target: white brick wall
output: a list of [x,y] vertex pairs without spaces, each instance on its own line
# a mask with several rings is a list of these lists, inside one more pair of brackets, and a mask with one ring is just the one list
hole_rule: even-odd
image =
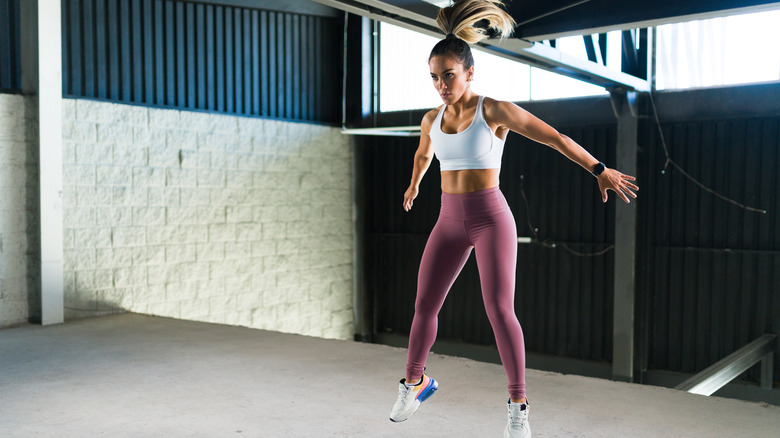
[[34,143],[35,127],[33,121],[34,102],[19,95],[0,94],[0,327],[14,325],[28,320],[30,309],[28,298],[28,290],[37,290],[38,284],[34,279],[39,273],[39,259],[36,255],[37,238],[30,233],[37,232],[38,223],[34,216],[37,205],[36,187],[38,182],[38,171],[36,165],[37,147]]
[[126,310],[148,314],[237,325],[332,338],[352,338],[352,236],[351,157],[348,139],[332,127],[67,99],[63,101],[66,317],[76,317]]

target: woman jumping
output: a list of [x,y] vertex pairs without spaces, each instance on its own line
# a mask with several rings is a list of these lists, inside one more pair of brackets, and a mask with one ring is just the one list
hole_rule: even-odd
[[442,196],[440,216],[429,237],[420,264],[414,317],[411,328],[405,378],[400,381],[398,398],[389,417],[394,422],[404,421],[418,409],[419,405],[436,391],[439,383],[424,373],[426,359],[436,338],[438,314],[449,290],[474,248],[479,271],[484,303],[495,337],[501,360],[508,378],[508,423],[504,432],[504,438],[531,438],[528,420],[529,405],[525,386],[525,350],[523,333],[514,310],[515,275],[517,254],[517,233],[514,218],[499,188],[500,165],[506,136],[512,131],[555,149],[593,174],[597,179],[603,202],[607,201],[607,191],[612,190],[628,204],[630,197],[636,198],[634,178],[607,167],[574,141],[514,104],[477,95],[469,88],[475,71],[470,45],[488,36],[473,24],[485,20],[503,36],[508,36],[514,28],[514,20],[501,7],[503,2],[491,0],[462,0],[439,11],[437,25],[447,36],[434,46],[428,60],[432,81],[444,104],[426,114],[421,123],[421,139],[415,156],[411,182],[404,196],[403,207],[407,212],[411,209],[422,179],[435,154],[440,163]]

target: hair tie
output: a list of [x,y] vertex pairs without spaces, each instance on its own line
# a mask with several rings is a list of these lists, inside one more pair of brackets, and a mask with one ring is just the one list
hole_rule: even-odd
[[445,39],[456,38],[458,37],[453,33],[448,33],[445,37]]

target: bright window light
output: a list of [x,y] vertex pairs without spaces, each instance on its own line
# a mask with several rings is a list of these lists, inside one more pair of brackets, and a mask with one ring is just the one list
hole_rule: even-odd
[[780,11],[772,11],[666,25],[657,27],[657,62],[656,89],[676,89],[728,85],[744,83],[774,81],[780,80],[780,25]]
[[380,23],[380,50],[379,73],[380,111],[393,111],[424,108],[433,108],[441,103],[441,99],[431,84],[430,73],[427,62],[430,51],[437,41],[435,38],[385,23]]
[[[622,63],[622,31],[611,31],[606,34],[607,45],[606,50],[607,61],[606,66],[610,69],[616,71],[621,71]],[[563,37],[556,40],[556,49],[564,53],[578,58],[584,60],[588,60],[587,53],[584,40],[582,36],[572,36],[570,37]],[[598,63],[603,65],[603,61],[599,46],[601,34],[593,34],[592,36]]]
[[605,89],[601,87],[571,78],[537,68],[531,68],[531,75],[530,100],[543,100],[579,97],[607,94]]
[[[438,107],[442,102],[432,84],[427,60],[431,50],[439,39],[385,23],[380,23],[380,111],[384,112]],[[607,93],[604,89],[584,82],[541,70],[513,61],[477,50],[473,50],[475,62],[475,74],[472,86],[476,93],[501,100],[520,102],[521,101],[575,97]],[[581,37],[572,37],[572,48],[579,38],[581,52],[584,53],[584,44]]]

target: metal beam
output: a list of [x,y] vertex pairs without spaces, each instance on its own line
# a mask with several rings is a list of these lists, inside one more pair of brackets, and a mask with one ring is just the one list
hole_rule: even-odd
[[522,26],[561,12],[568,9],[578,6],[582,4],[590,2],[592,0],[580,0],[570,3],[564,5],[545,12],[534,17],[526,19],[521,22],[517,23],[517,26]]
[[536,43],[531,47],[523,50],[511,51],[506,49],[512,40],[488,40],[485,44],[485,51],[547,70],[607,88],[620,88],[643,92],[650,92],[650,82],[628,74],[611,70],[600,64],[580,59],[543,44]]
[[239,7],[257,9],[268,11],[282,12],[335,18],[342,15],[339,11],[320,5],[311,2],[307,0],[286,0],[282,1],[276,0],[187,0],[190,2],[207,4],[208,5],[220,5],[232,7]]
[[[639,91],[649,91],[650,87],[648,81],[623,73],[610,70],[604,66],[568,55],[549,46],[515,38],[486,40],[478,44],[476,48],[502,57],[608,88],[621,88]],[[442,37],[441,32],[435,25],[435,12],[439,9],[422,1],[412,3],[427,5],[428,9],[411,11],[399,6],[386,1],[370,0],[313,0],[320,3],[349,12],[392,24],[438,38]]]
[[[616,205],[615,231],[614,278],[613,341],[613,353],[612,370],[613,380],[633,382],[635,377],[635,295],[635,269],[637,222],[636,202],[625,205]],[[638,118],[634,107],[636,100],[636,93],[616,90],[611,93],[611,97],[617,118],[617,159],[614,167],[629,175],[636,175],[637,169],[638,134]]]
[[[413,21],[403,15],[393,14],[387,12],[381,9],[367,6],[360,1],[344,0],[313,0],[313,1],[354,14],[369,18],[373,20],[385,22],[434,37],[441,37],[441,32],[435,26],[435,19],[432,25],[427,25],[421,22]],[[416,16],[420,14],[409,13],[408,16]]]
[[586,51],[589,61],[594,62],[599,62],[596,53],[595,46],[592,35],[583,35],[583,40],[585,45]]
[[[619,0],[601,0],[568,9],[517,28],[516,33],[519,37],[533,41],[539,41],[619,30],[625,30],[654,27],[660,25],[715,18],[741,14],[774,10],[780,9],[780,2],[760,0],[721,0],[708,2],[698,1],[660,0],[653,2],[652,7],[643,2]],[[544,11],[570,2],[572,0],[557,0],[542,2],[508,2],[507,11],[517,20],[522,22],[527,17],[533,17]]]
[[342,129],[341,133],[351,135],[364,135],[387,136],[396,136],[413,137],[421,135],[421,129],[419,125],[417,126],[409,126],[387,127],[364,128],[346,129]]
[[599,47],[601,55],[601,64],[606,65],[607,65],[607,58],[608,60],[607,53],[607,34],[605,33],[600,33],[599,36]]
[[439,8],[424,2],[405,1],[399,2],[395,2],[375,0],[355,0],[371,8],[376,8],[384,11],[387,13],[396,15],[436,28],[436,18]]
[[761,387],[767,389],[772,389],[772,366],[777,336],[773,334],[766,334],[743,347],[677,386],[675,389],[683,390],[692,393],[708,396],[721,388],[761,360]]
[[[63,186],[62,181],[63,153],[62,126],[62,54],[60,0],[30,0],[21,2],[20,8],[22,90],[25,95],[32,96],[35,102],[35,119],[36,133],[35,140],[39,149],[39,182],[40,254],[40,322],[45,325],[64,322],[63,226],[62,195]],[[38,309],[31,309],[31,316],[35,318]]]
[[622,32],[622,71],[627,72],[636,73],[639,69],[639,52],[636,46],[636,39],[633,30],[627,30]]

